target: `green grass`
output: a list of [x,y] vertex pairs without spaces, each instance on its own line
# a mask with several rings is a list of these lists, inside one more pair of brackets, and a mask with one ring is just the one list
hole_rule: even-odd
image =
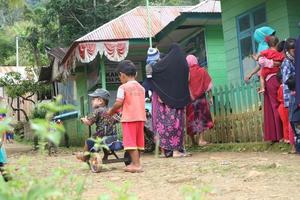
[[206,146],[198,147],[192,147],[188,148],[189,151],[196,152],[288,152],[291,150],[291,146],[289,144],[281,143],[274,143],[274,144],[266,142],[261,142],[257,143],[237,143],[217,144],[210,144]]

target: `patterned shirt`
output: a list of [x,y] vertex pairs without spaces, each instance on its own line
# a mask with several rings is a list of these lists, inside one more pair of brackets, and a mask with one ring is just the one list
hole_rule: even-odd
[[295,75],[295,66],[292,60],[285,58],[281,66],[282,79],[283,87],[284,107],[289,107],[290,96],[290,92],[291,92],[288,87],[285,83],[291,75]]
[[108,108],[106,107],[101,107],[96,109],[86,118],[91,122],[96,124],[96,133],[93,134],[93,137],[102,137],[111,135],[116,134],[115,129],[115,123],[117,122],[114,118],[107,115],[107,112]]

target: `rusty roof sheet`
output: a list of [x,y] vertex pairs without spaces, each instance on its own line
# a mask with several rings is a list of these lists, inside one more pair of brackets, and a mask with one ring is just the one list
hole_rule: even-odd
[[0,66],[0,77],[5,75],[6,73],[13,72],[19,72],[23,77],[26,74],[25,69],[27,67],[19,66],[18,68],[15,66]]
[[191,8],[186,10],[182,12],[184,13],[221,13],[221,5],[220,0],[205,0],[203,1],[197,5]]
[[[76,40],[75,42],[96,41],[118,40],[133,39],[140,39],[149,37],[148,28],[148,21],[147,8],[144,6],[139,6],[134,9],[103,25],[91,32]],[[163,29],[167,25],[177,17],[184,11],[193,7],[191,6],[150,6],[151,26],[151,36],[153,37]]]
[[57,48],[53,48],[48,51],[47,53],[52,56],[60,60],[61,61],[64,57],[68,50],[68,48],[64,48],[58,47]]

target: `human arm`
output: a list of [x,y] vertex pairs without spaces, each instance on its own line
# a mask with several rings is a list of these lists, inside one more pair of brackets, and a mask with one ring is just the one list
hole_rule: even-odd
[[107,114],[110,116],[114,115],[116,112],[122,108],[125,97],[125,91],[123,87],[121,86],[120,86],[117,92],[117,97],[116,101],[112,107],[107,111]]
[[207,92],[209,99],[209,104],[212,105],[213,105],[213,99],[212,90],[210,90]]
[[123,103],[124,102],[120,101],[117,100],[112,107],[108,110],[107,114],[110,116],[114,115],[123,105]]
[[88,126],[91,126],[94,122],[88,119],[86,115],[85,117],[80,118],[81,122]]
[[273,59],[273,65],[277,67],[277,66],[281,66],[282,64],[282,62],[278,61],[274,61]]
[[247,75],[246,76],[244,79],[244,80],[246,83],[250,81],[249,80],[253,77],[252,76],[257,73],[260,69],[260,66],[258,65]]

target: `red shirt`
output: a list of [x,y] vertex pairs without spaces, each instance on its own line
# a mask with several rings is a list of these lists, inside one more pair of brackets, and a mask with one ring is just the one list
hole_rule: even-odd
[[283,61],[285,57],[283,53],[279,52],[276,50],[270,49],[266,49],[268,50],[261,51],[260,54],[262,57],[266,57],[268,59],[272,59],[274,61],[283,62]]

